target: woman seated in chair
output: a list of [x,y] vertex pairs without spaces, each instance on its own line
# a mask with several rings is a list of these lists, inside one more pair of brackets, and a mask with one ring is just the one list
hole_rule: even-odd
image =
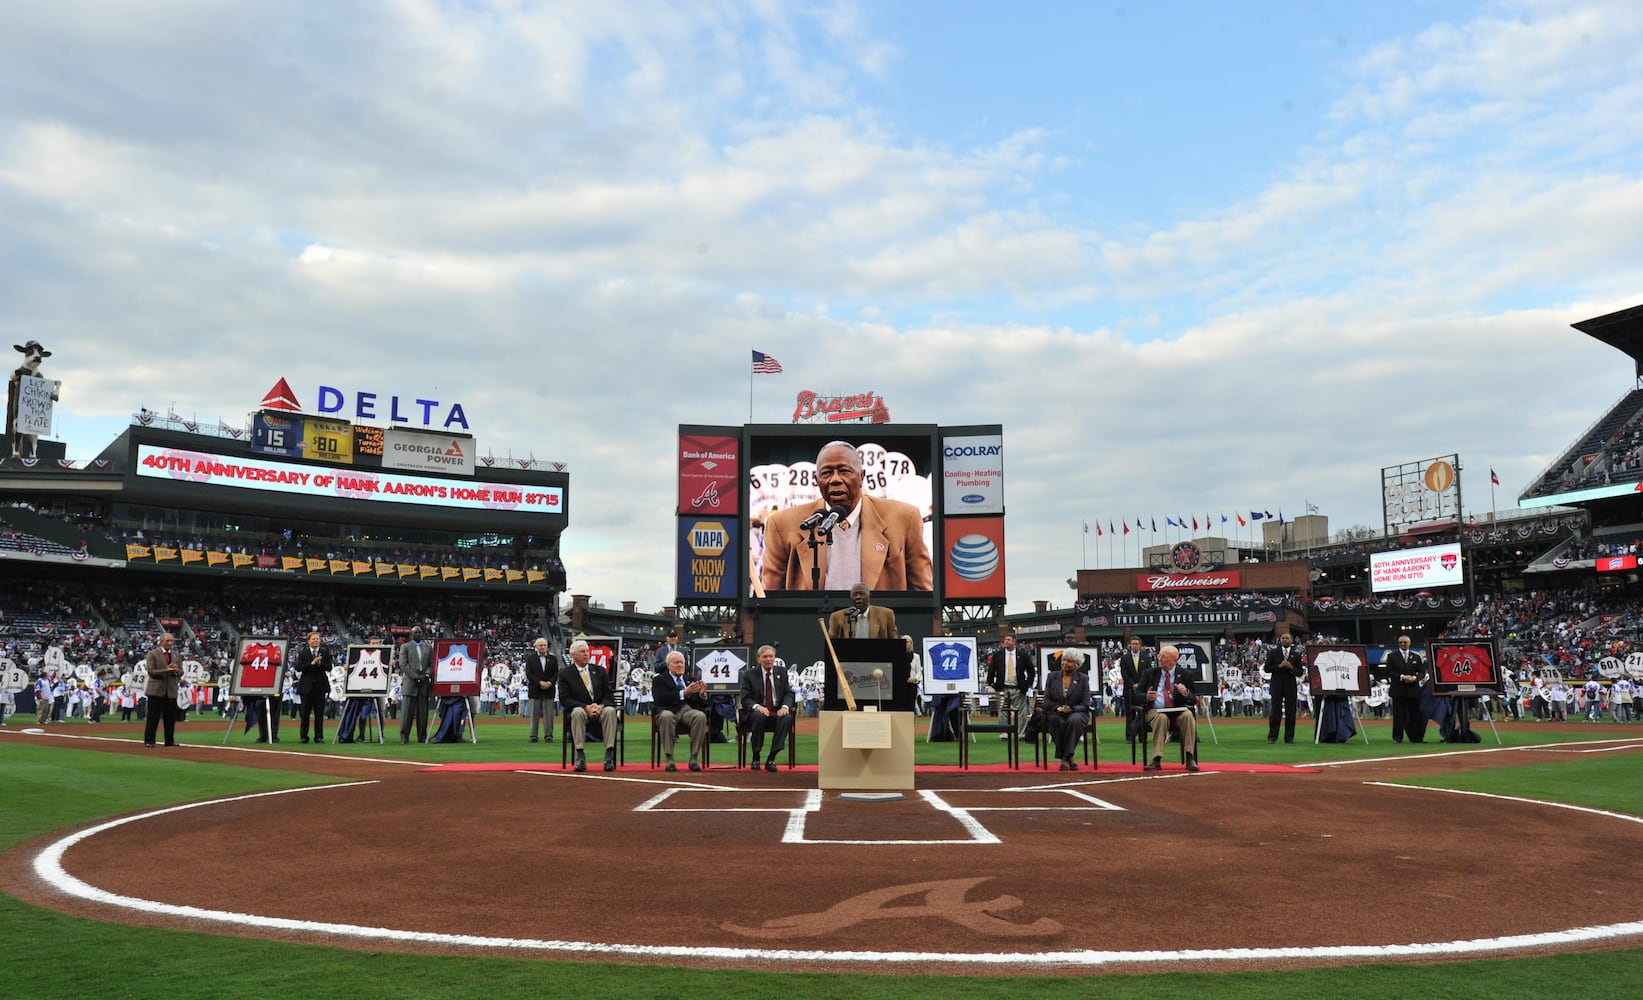
[[1056,756],[1062,760],[1059,769],[1063,771],[1078,770],[1074,755],[1089,725],[1091,694],[1088,674],[1080,670],[1084,662],[1084,653],[1069,648],[1060,654],[1060,672],[1051,676],[1046,684],[1042,699]]

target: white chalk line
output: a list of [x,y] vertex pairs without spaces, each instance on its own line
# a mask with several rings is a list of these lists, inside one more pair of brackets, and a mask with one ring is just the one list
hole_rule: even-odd
[[1377,757],[1355,758],[1348,760],[1314,762],[1304,766],[1313,767],[1336,767],[1366,764],[1383,764],[1391,762],[1415,762],[1448,757],[1521,752],[1576,752],[1571,748],[1601,746],[1608,746],[1618,749],[1625,747],[1613,747],[1614,744],[1631,742],[1643,746],[1643,738],[1616,738],[1618,739],[1514,746],[1482,747],[1419,754],[1409,753]]
[[[62,857],[69,848],[110,829],[173,812],[262,797],[360,786],[376,782],[350,783],[257,793],[164,808],[99,824],[50,843],[36,856],[33,867],[39,877],[63,893],[100,904],[156,915],[368,941],[387,941],[496,950],[751,962],[940,964],[1019,967],[1173,965],[1202,962],[1265,963],[1280,960],[1407,959],[1456,958],[1622,940],[1643,935],[1643,921],[1576,927],[1553,931],[1451,941],[1297,947],[1118,951],[1087,949],[1040,952],[863,951],[781,949],[683,945],[647,945],[441,933],[276,917],[163,903],[116,894],[94,887],[69,874],[62,866]],[[1563,809],[1643,824],[1643,818],[1584,807],[1523,798],[1368,781],[1364,784],[1398,789],[1471,795]]]
[[[229,751],[246,754],[262,754],[295,757],[304,759],[335,760],[409,766],[423,768],[439,766],[441,762],[431,762],[352,755],[314,751],[278,750],[262,746],[247,746],[180,743],[175,747],[153,748],[157,759],[166,756],[168,752],[183,749],[204,749],[216,751]],[[57,739],[76,741],[117,743],[129,746],[141,744],[127,737],[76,735],[36,729],[32,730],[16,731],[18,735],[42,735]],[[0,736],[13,732],[0,727]]]

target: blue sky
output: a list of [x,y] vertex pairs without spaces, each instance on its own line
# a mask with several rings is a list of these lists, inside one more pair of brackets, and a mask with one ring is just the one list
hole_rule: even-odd
[[64,388],[58,427],[73,457],[91,457],[143,406],[240,420],[275,380],[460,399],[484,450],[567,461],[573,477],[568,556],[574,590],[655,610],[671,600],[671,449],[677,423],[738,423],[747,417],[749,348],[775,354],[787,370],[753,385],[756,420],[784,421],[797,391],[878,391],[899,421],[1006,425],[1011,610],[1063,597],[1087,520],[1319,505],[1334,528],[1379,523],[1379,467],[1458,451],[1469,498],[1486,497],[1489,467],[1501,474],[1503,504],[1632,383],[1630,362],[1569,329],[1569,323],[1636,304],[1643,295],[1643,9],[1631,2],[1339,3],[450,3],[65,2],[12,7],[0,50],[0,315],[14,341],[43,340]]

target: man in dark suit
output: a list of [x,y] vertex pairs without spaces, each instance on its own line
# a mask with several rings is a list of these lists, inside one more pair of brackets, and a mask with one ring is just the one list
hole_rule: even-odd
[[[1139,694],[1141,677],[1148,668],[1155,666],[1156,662],[1151,652],[1145,649],[1140,638],[1131,636],[1128,651],[1120,656],[1118,663],[1121,680],[1121,689],[1118,693],[1121,705],[1130,706],[1137,705],[1140,699],[1134,695]],[[1137,740],[1146,731],[1143,719],[1139,709],[1126,711],[1126,740]]]
[[300,700],[299,717],[299,743],[309,744],[309,724],[312,716],[314,742],[322,743],[326,700],[330,687],[329,674],[333,664],[333,655],[322,643],[321,633],[315,631],[310,633],[306,647],[297,654],[293,663],[298,672],[297,692]]
[[524,661],[530,718],[529,742],[537,743],[539,722],[544,730],[544,739],[551,742],[553,738],[553,725],[555,688],[559,672],[557,658],[550,653],[549,644],[545,637],[537,637],[532,650],[526,653]]
[[[855,446],[837,440],[824,445],[817,457],[816,480],[822,499],[780,510],[766,518],[759,590],[813,590],[812,571],[820,557],[821,589],[845,590],[858,581],[877,591],[933,590],[931,558],[924,541],[922,513],[909,503],[863,495],[863,464]],[[810,549],[807,530],[799,526],[811,515],[837,509],[843,518],[834,530],[833,545]]]
[[900,638],[895,616],[891,609],[870,605],[870,589],[864,584],[859,582],[850,587],[851,607],[832,613],[828,618],[829,634],[831,638]]
[[1195,708],[1198,700],[1193,686],[1198,678],[1190,668],[1178,667],[1179,651],[1175,646],[1167,645],[1158,650],[1157,665],[1147,668],[1142,674],[1137,687],[1143,722],[1150,729],[1152,736],[1152,755],[1144,770],[1161,771],[1162,757],[1172,723],[1176,728],[1185,750],[1186,770],[1198,772]]
[[765,771],[775,772],[777,755],[790,735],[794,721],[795,700],[785,667],[777,665],[774,647],[766,645],[759,648],[756,664],[743,670],[740,681],[741,726],[748,734],[752,768],[757,769],[766,729],[774,733],[770,753],[764,764]]
[[985,682],[1001,698],[1001,707],[1014,711],[1018,737],[1025,740],[1025,731],[1029,718],[1028,705],[1029,695],[1034,685],[1035,668],[1025,651],[1018,651],[1014,631],[1005,630],[1001,638],[1002,646],[988,658]]
[[559,701],[570,729],[574,751],[574,771],[586,772],[585,747],[588,722],[598,722],[605,749],[604,771],[616,771],[616,745],[620,720],[614,708],[613,687],[605,670],[598,665],[590,663],[591,655],[587,641],[578,639],[569,648],[571,665],[559,673]]
[[1282,720],[1284,743],[1294,743],[1294,738],[1298,703],[1297,682],[1306,672],[1303,651],[1295,645],[1289,632],[1284,632],[1279,636],[1278,644],[1267,651],[1264,667],[1270,678],[1269,731],[1267,742],[1271,744],[1276,742]]
[[400,743],[406,745],[414,722],[419,743],[426,743],[432,673],[432,649],[423,639],[423,632],[420,626],[413,626],[408,641],[400,645],[393,655],[393,664],[401,673],[401,700]]
[[706,746],[708,729],[706,684],[697,668],[687,668],[683,652],[676,649],[666,655],[663,668],[652,680],[653,723],[657,728],[661,750],[665,758],[667,771],[677,771],[674,756],[678,726],[682,723],[690,733],[689,768],[693,773],[702,770],[699,761]]
[[1421,697],[1426,673],[1425,666],[1419,654],[1411,651],[1411,639],[1409,635],[1401,635],[1395,650],[1388,653],[1383,662],[1383,671],[1389,675],[1393,725],[1393,743],[1402,743],[1406,734],[1412,743],[1423,743],[1426,721],[1421,712]]

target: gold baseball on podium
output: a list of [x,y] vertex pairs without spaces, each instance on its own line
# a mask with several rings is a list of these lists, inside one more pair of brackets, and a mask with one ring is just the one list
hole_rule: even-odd
[[873,677],[877,680],[882,680],[884,676],[884,672],[882,668],[875,668],[873,671]]

